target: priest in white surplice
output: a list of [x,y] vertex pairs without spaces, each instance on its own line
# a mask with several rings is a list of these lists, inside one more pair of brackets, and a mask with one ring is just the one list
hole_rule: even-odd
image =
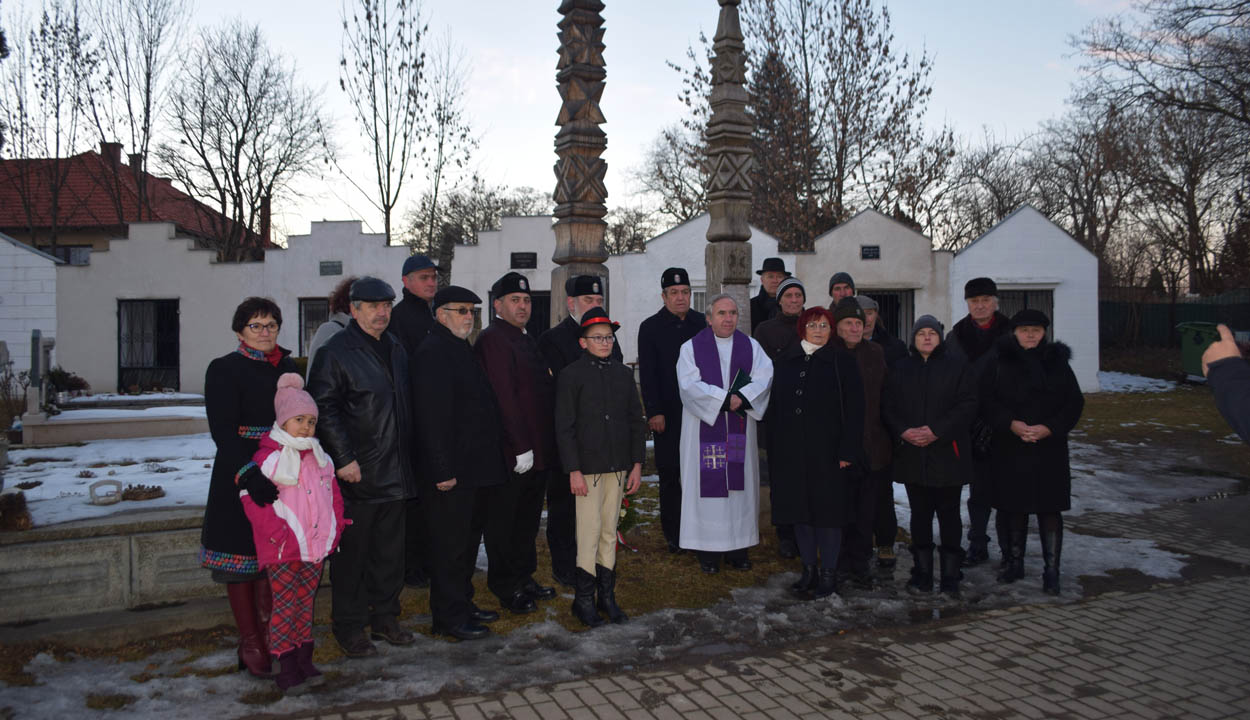
[[751,568],[746,549],[758,543],[759,479],[756,425],[766,411],[773,372],[772,362],[755,340],[737,330],[738,309],[733,297],[724,294],[713,298],[706,311],[708,326],[680,347],[677,376],[683,412],[680,446],[682,497],[680,547],[697,551],[701,567],[707,573],[718,572],[722,555],[736,570]]

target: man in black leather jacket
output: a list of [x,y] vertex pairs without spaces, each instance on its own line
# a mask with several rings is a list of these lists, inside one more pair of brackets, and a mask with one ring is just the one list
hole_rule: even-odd
[[365,276],[353,283],[350,294],[352,321],[344,330],[331,338],[321,350],[306,387],[320,409],[317,436],[334,464],[351,524],[344,531],[338,553],[332,556],[330,574],[332,586],[332,624],[333,634],[349,658],[377,654],[364,629],[368,623],[373,639],[383,639],[393,645],[410,645],[415,636],[398,625],[399,598],[404,576],[405,500],[416,496],[416,482],[408,450],[412,441],[412,399],[407,355],[402,345],[386,331],[394,293],[387,282]]

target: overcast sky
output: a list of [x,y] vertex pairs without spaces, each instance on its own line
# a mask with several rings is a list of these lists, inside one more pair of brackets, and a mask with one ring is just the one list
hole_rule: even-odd
[[[1123,0],[890,0],[897,48],[915,53],[925,50],[934,58],[933,91],[928,121],[936,126],[947,120],[964,138],[980,137],[983,127],[1009,139],[1034,130],[1042,120],[1060,115],[1080,63],[1067,40],[1095,19],[1121,10]],[[474,167],[493,183],[553,189],[555,119],[560,102],[554,81],[559,0],[424,0],[432,32],[448,30],[465,51],[472,70],[468,106],[481,145],[474,158]],[[605,0],[607,84],[602,104],[606,117],[609,206],[633,203],[629,174],[661,128],[678,120],[684,110],[677,99],[680,77],[665,65],[666,60],[683,61],[687,46],[697,42],[699,32],[714,33],[718,9],[717,0]],[[357,168],[363,151],[337,80],[341,50],[341,4],[335,0],[200,0],[194,22],[207,26],[237,17],[261,25],[270,44],[295,60],[302,81],[322,90],[329,113],[337,119],[342,149],[357,156]],[[338,177],[302,184],[307,200],[277,208],[281,228],[289,233],[305,233],[311,220],[361,218],[375,231],[381,224],[369,204]],[[415,202],[421,188],[414,184],[405,201]],[[365,184],[370,177],[364,169],[356,180]]]

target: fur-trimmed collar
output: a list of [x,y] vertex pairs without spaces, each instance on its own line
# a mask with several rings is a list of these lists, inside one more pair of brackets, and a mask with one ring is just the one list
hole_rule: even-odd
[[1043,367],[1050,369],[1062,364],[1067,364],[1072,356],[1071,347],[1061,341],[1048,341],[1044,339],[1038,347],[1032,350],[1026,350],[1021,347],[1012,333],[999,338],[996,342],[998,355],[1000,362],[1009,363],[1022,363],[1035,353],[1039,354]]

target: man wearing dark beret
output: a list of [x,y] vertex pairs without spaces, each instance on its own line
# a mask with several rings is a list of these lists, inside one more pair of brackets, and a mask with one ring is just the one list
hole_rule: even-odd
[[[565,283],[566,303],[569,315],[560,323],[544,332],[538,339],[538,345],[557,383],[560,372],[583,355],[579,340],[583,332],[579,321],[589,309],[604,306],[606,289],[601,278],[591,275],[577,275],[569,278]],[[554,579],[566,586],[573,587],[576,551],[575,505],[573,495],[569,492],[568,476],[558,465],[558,456],[556,466],[549,475],[549,482],[546,493],[548,510],[546,532]],[[623,363],[623,356],[618,343],[613,343],[611,358]]]
[[457,285],[439,290],[433,300],[436,323],[416,353],[412,374],[417,406],[439,409],[417,414],[418,443],[415,455],[419,472],[418,493],[425,523],[429,529],[431,573],[430,603],[434,632],[468,640],[484,637],[490,632],[483,624],[497,620],[499,614],[478,608],[473,602],[472,576],[483,531],[487,534],[488,559],[492,568],[500,561],[492,555],[500,545],[494,534],[496,528],[485,524],[486,495],[506,482],[507,470],[502,447],[502,429],[494,391],[468,340],[474,328],[474,306],[482,302],[475,293]]
[[[947,353],[968,361],[976,386],[980,386],[981,377],[997,356],[996,340],[1010,332],[1010,320],[999,311],[997,285],[990,277],[980,277],[969,280],[965,285],[965,297],[969,313],[954,325],[946,338]],[[988,523],[991,512],[992,472],[988,456],[983,456],[975,439],[986,431],[979,417],[974,419],[970,436],[974,438],[973,453],[973,476],[967,501],[969,515],[968,548],[964,562],[964,566],[974,566],[988,560]],[[996,519],[996,532],[1003,559],[1007,557],[1007,530],[1004,517],[1000,514]]]
[[416,496],[417,486],[410,450],[412,443],[412,405],[408,356],[403,346],[387,330],[395,291],[381,279],[365,276],[354,282],[349,293],[352,322],[324,344],[310,373],[307,389],[319,408],[317,436],[336,469],[350,526],[344,530],[338,552],[332,556],[330,571],[332,587],[332,631],[347,656],[360,657],[377,654],[364,630],[368,624],[371,637],[395,645],[411,645],[415,636],[398,624],[404,575],[405,501]]
[[[555,380],[534,338],[525,331],[532,309],[529,281],[517,272],[508,272],[491,287],[494,321],[481,332],[474,349],[494,390],[500,411],[505,459],[510,471],[507,482],[491,490],[486,523],[494,526],[499,543],[488,569],[488,586],[504,607],[517,614],[536,611],[535,600],[555,598],[555,589],[537,584],[533,576],[537,568],[536,540],[549,473],[556,463],[554,424]],[[491,553],[491,533],[487,533],[487,549]]]
[[703,312],[690,312],[692,291],[688,274],[684,268],[670,267],[663,271],[660,279],[662,306],[655,314],[642,322],[638,332],[638,369],[644,408],[654,440],[654,455],[658,473],[661,526],[669,552],[680,552],[681,485],[679,447],[682,417],[682,405],[677,382],[676,365],[681,346],[707,325]]

